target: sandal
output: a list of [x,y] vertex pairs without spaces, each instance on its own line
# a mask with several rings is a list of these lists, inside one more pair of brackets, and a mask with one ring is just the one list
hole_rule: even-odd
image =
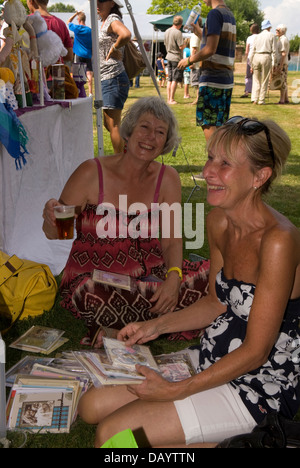
[[238,435],[234,437],[225,440],[216,446],[219,448],[300,448],[300,422],[287,419],[278,413],[271,413],[259,424],[255,427],[251,433]]

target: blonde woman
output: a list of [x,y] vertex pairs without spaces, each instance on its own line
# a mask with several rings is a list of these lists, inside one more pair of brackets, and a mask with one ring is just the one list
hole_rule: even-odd
[[[266,414],[279,414],[292,420],[300,405],[299,372],[299,360],[292,357],[300,337],[298,324],[300,315],[300,231],[283,215],[265,203],[262,197],[279,174],[287,159],[291,147],[288,135],[273,121],[262,122],[237,116],[215,131],[208,144],[208,159],[203,171],[207,186],[207,201],[213,208],[206,221],[211,255],[209,294],[185,309],[142,323],[131,323],[119,332],[118,338],[128,345],[145,343],[171,331],[201,327],[207,328],[198,346],[188,350],[198,369],[198,374],[179,382],[168,382],[154,371],[143,366],[136,367],[147,379],[138,385],[91,389],[83,396],[79,404],[79,413],[85,421],[97,425],[96,446],[100,446],[113,435],[128,428],[133,430],[139,447],[193,447],[214,446],[226,438],[251,432],[256,425],[264,420]],[[295,442],[300,443],[299,428],[295,433]]]

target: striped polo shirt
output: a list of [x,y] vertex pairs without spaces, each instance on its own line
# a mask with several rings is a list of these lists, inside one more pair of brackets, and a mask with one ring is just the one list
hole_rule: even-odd
[[212,35],[217,35],[220,37],[216,53],[202,62],[200,81],[200,86],[208,86],[221,89],[229,89],[233,87],[234,83],[234,79],[233,75],[236,43],[236,22],[233,13],[225,6],[219,6],[209,12],[206,21],[203,31],[203,38],[201,44],[201,50],[206,44],[207,36]]

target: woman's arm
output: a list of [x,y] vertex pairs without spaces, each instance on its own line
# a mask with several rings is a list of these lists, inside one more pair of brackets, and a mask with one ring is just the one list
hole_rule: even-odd
[[[161,244],[164,261],[168,270],[173,267],[177,268],[182,271],[183,255],[181,219],[181,184],[178,172],[171,167],[167,165],[160,190],[159,204],[160,206],[160,226]],[[154,304],[150,312],[163,314],[174,310],[177,304],[178,300],[179,289],[181,281],[178,270],[171,270],[165,280],[154,294],[151,301]]]
[[72,174],[66,183],[60,196],[59,200],[51,199],[46,202],[43,212],[44,223],[43,224],[43,231],[48,239],[57,239],[56,219],[54,213],[54,207],[61,204],[70,205],[76,205],[76,215],[78,215],[85,206],[88,201],[92,202],[97,199],[98,190],[98,179],[96,163],[94,160],[87,160],[80,165]]
[[163,334],[181,331],[204,328],[211,324],[217,317],[226,311],[226,307],[220,303],[216,295],[215,284],[217,274],[223,266],[223,259],[218,246],[217,239],[218,236],[222,237],[227,224],[220,220],[219,211],[213,210],[207,217],[208,239],[211,253],[210,258],[209,290],[207,295],[187,308],[161,316],[156,319],[145,322],[140,322],[129,324],[120,331],[117,338],[124,341],[130,345],[136,342],[140,343],[144,343],[154,339]]
[[[181,382],[161,384],[155,398],[162,400],[182,399],[192,394],[222,385],[256,369],[265,363],[277,339],[282,322],[287,303],[295,286],[296,271],[299,263],[299,236],[294,235],[287,231],[282,232],[276,229],[266,234],[259,253],[260,257],[259,269],[257,277],[255,296],[250,313],[245,340],[238,348],[225,355],[215,363],[195,376]],[[196,303],[188,309],[159,318],[156,323],[156,330],[160,332],[168,331],[172,326],[172,320],[176,319],[176,324],[184,321],[184,312],[188,312],[185,320],[190,320],[190,315],[195,309]],[[149,388],[144,382],[142,388],[133,390],[137,396],[144,399],[153,398],[152,375],[146,375],[149,382]],[[205,308],[210,299],[210,295],[198,301],[199,309],[199,317],[203,319]]]
[[111,23],[111,24],[108,29],[108,32],[112,32],[118,36],[115,43],[114,44],[111,48],[106,58],[107,61],[111,56],[117,60],[121,60],[122,58],[122,54],[120,50],[119,49],[124,46],[130,41],[131,37],[131,33],[121,21],[116,20]]

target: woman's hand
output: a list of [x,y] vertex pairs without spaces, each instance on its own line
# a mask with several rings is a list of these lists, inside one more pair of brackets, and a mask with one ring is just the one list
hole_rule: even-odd
[[171,272],[168,276],[164,281],[158,288],[149,301],[154,304],[150,311],[152,313],[159,314],[163,314],[173,312],[177,306],[179,293],[180,282],[180,278],[176,272]]
[[157,319],[153,319],[145,322],[134,322],[127,325],[122,329],[118,332],[117,339],[124,342],[128,347],[136,343],[141,344],[145,343],[152,340],[156,339],[160,334],[158,327]]
[[51,200],[47,201],[44,207],[43,214],[44,221],[43,225],[43,229],[47,238],[50,239],[57,239],[57,235],[56,220],[54,212],[54,208],[55,206],[59,206],[61,203],[55,199],[49,199]]
[[122,52],[118,49],[116,49],[113,45],[109,51],[108,55],[106,57],[106,61],[107,61],[111,58],[121,61],[122,59]]
[[177,387],[175,383],[169,382],[162,377],[155,371],[146,366],[136,365],[136,370],[147,378],[140,384],[127,386],[128,391],[137,396],[140,400],[155,401],[162,401],[160,402],[173,401],[178,399],[177,391]]

